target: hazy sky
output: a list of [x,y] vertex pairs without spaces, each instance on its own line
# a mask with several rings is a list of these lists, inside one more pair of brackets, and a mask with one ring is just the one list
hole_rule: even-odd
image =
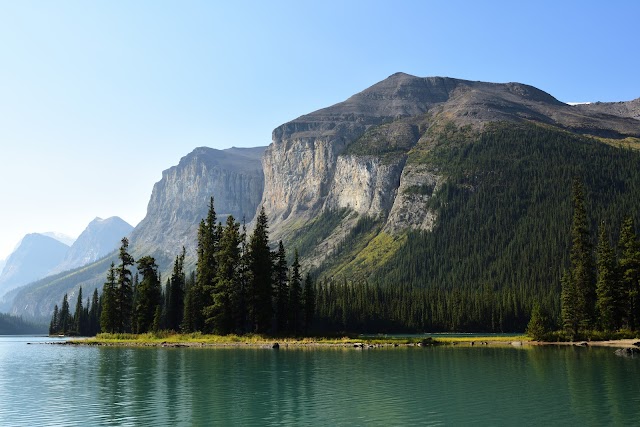
[[306,113],[339,102],[398,71],[421,76],[442,76],[497,82],[515,81],[535,85],[563,101],[621,101],[640,97],[640,46],[638,42],[639,1],[537,1],[533,2],[501,1],[278,1],[232,2],[196,1],[0,1],[0,259],[5,258],[25,233],[55,231],[77,236],[94,217],[119,216],[135,226],[144,216],[153,185],[164,171],[198,146],[219,147],[268,145],[273,128]]

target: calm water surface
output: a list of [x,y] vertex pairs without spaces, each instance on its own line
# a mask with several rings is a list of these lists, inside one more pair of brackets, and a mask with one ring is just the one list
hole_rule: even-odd
[[56,346],[32,343],[52,339],[28,337],[0,337],[0,425],[171,425],[469,425],[638,425],[640,421],[640,358],[626,359],[615,356],[612,349],[580,348],[504,348],[470,347],[407,348],[362,350],[350,349],[214,349],[158,348],[140,349]]

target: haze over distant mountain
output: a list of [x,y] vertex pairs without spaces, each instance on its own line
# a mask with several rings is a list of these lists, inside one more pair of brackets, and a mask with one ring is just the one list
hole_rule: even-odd
[[67,245],[51,237],[46,236],[42,234],[34,233],[25,236],[15,251],[9,257],[0,277],[0,297],[13,289],[27,284],[43,277],[53,268],[63,260],[69,248]]
[[[191,270],[195,265],[195,250],[197,242],[197,230],[201,219],[206,216],[210,198],[214,196],[218,220],[224,222],[229,214],[241,221],[244,216],[248,222],[253,218],[261,199],[264,181],[260,159],[266,147],[244,148],[233,148],[222,150],[200,147],[182,158],[177,165],[163,172],[161,180],[154,185],[145,217],[130,234],[130,251],[135,258],[147,255],[154,256],[161,272],[166,273],[172,268],[173,262],[184,246],[187,251],[186,267]],[[118,257],[114,254],[82,268],[59,273],[26,286],[16,293],[12,313],[32,317],[49,316],[54,305],[59,303],[65,292],[71,299],[82,285],[85,296],[90,294],[97,287],[102,288],[110,263]]]
[[4,268],[4,266],[6,262],[5,260],[0,260],[0,277]]
[[68,246],[70,246],[75,242],[76,238],[67,235],[63,233],[55,232],[46,232],[42,233],[39,233],[46,236],[51,237],[67,245]]
[[119,247],[122,238],[128,236],[133,229],[133,227],[119,217],[111,217],[106,219],[96,218],[91,222],[70,247],[63,261],[48,273],[53,274],[89,264],[101,258]]

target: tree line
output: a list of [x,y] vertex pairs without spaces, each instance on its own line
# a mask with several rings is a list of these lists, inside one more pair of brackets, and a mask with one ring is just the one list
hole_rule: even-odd
[[[187,277],[184,270],[185,249],[176,257],[172,272],[163,290],[157,264],[152,256],[145,256],[135,261],[128,251],[129,240],[122,238],[117,265],[112,262],[100,297],[96,288],[92,300],[83,305],[81,287],[79,292],[75,312],[71,315],[67,294],[63,299],[61,307],[55,306],[49,329],[50,334],[81,335],[94,335],[101,332],[120,333],[141,333],[164,330],[226,334],[242,334],[249,333],[294,335],[309,331],[315,312],[315,289],[309,274],[303,279],[297,249],[290,267],[287,258],[287,252],[281,240],[275,252],[269,247],[268,219],[263,208],[258,215],[253,233],[248,237],[245,224],[241,226],[230,214],[224,225],[217,221],[213,198],[211,198],[207,215],[200,223],[198,233],[196,270]],[[133,274],[134,265],[137,271]]]

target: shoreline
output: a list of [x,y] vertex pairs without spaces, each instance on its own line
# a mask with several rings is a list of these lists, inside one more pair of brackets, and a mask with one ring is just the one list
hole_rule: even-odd
[[481,336],[469,338],[405,339],[369,339],[347,338],[337,339],[323,338],[311,339],[249,337],[245,339],[235,336],[229,338],[216,336],[186,339],[182,336],[177,335],[164,338],[151,339],[147,338],[135,339],[75,338],[63,341],[47,342],[44,344],[61,345],[147,348],[269,348],[273,349],[302,348],[350,348],[359,349],[444,346],[459,347],[483,347],[488,346],[513,347],[552,346],[604,347],[615,348],[640,348],[640,339],[626,339],[597,341],[551,342],[534,341],[525,336],[515,337],[503,337]]

